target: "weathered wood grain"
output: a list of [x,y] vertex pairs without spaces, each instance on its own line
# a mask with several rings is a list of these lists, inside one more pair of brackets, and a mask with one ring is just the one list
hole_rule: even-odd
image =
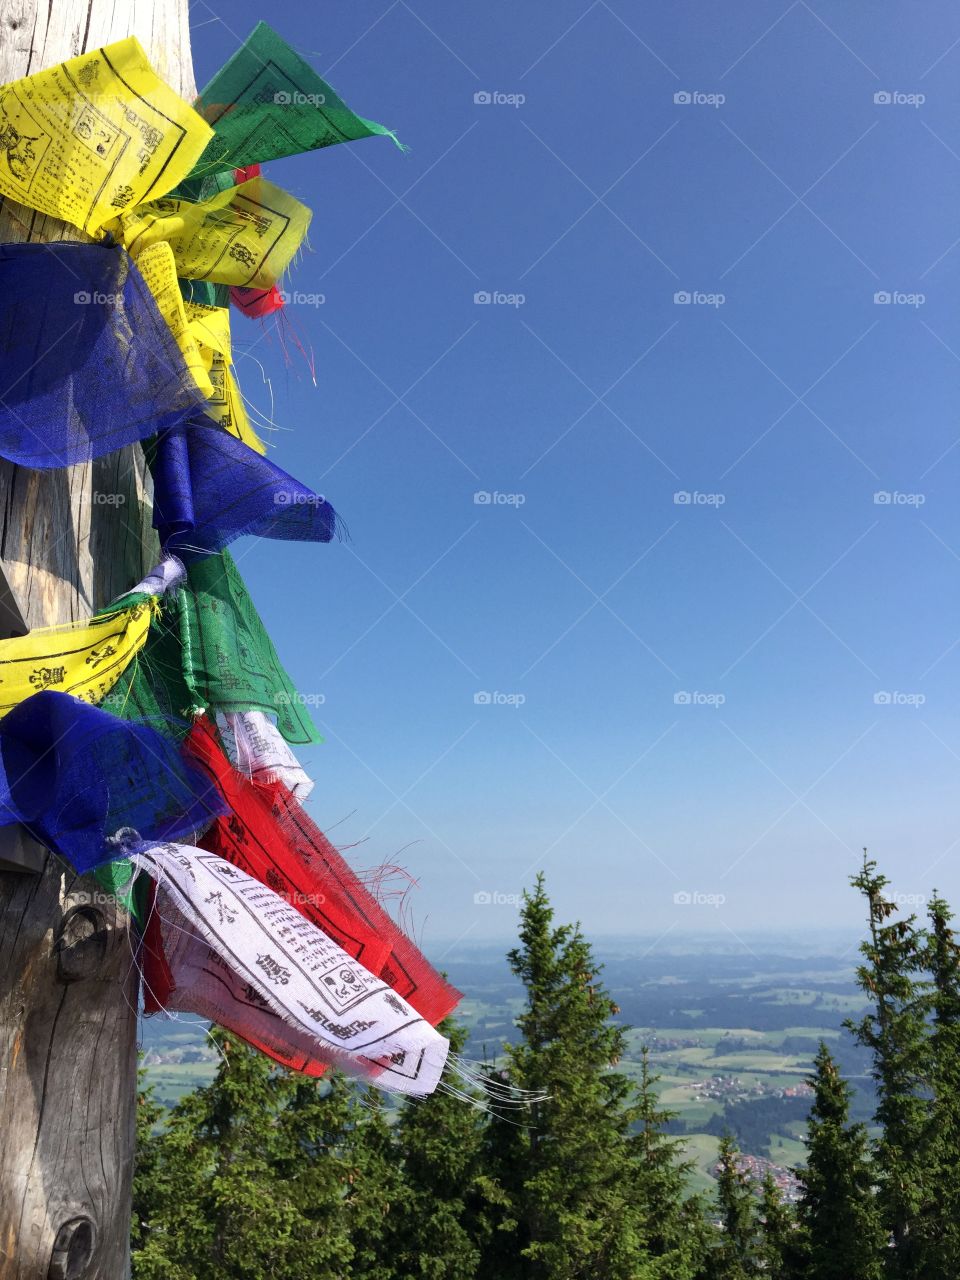
[[[127,918],[85,878],[77,877],[51,854],[45,854],[40,874],[0,871],[0,1280],[122,1280],[129,1272],[128,1244],[135,1099],[137,987]],[[157,545],[150,528],[149,481],[140,447],[132,447],[85,465],[54,472],[29,471],[0,460],[0,636],[83,616],[132,584],[156,561]],[[0,0],[0,84],[134,33],[162,75],[190,101],[194,95],[186,0]],[[0,241],[83,239],[82,234],[9,201],[0,201]],[[122,495],[122,500],[96,501],[95,494]]]

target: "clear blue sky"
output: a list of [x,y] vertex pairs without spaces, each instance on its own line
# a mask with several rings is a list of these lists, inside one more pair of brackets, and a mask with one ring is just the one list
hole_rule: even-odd
[[[317,387],[291,341],[234,318],[244,394],[274,416],[273,459],[329,497],[350,527],[350,542],[323,547],[244,541],[239,561],[282,656],[315,711],[327,742],[303,755],[318,783],[309,809],[364,866],[397,859],[421,882],[412,904],[428,947],[510,934],[517,914],[509,901],[475,903],[476,893],[513,896],[543,867],[559,911],[596,935],[857,925],[861,908],[845,881],[866,843],[905,896],[939,887],[960,906],[960,610],[960,10],[948,3],[655,3],[356,0],[352,5],[237,1],[221,13],[198,0],[191,9],[197,79],[201,85],[265,15],[360,113],[395,127],[409,155],[376,138],[276,163],[267,174],[315,209],[309,246],[286,286],[326,301],[290,306],[290,324],[316,357]],[[473,302],[476,292],[524,295],[522,304]],[[475,102],[475,94],[524,95],[525,102]],[[523,499],[475,503],[478,491]]]

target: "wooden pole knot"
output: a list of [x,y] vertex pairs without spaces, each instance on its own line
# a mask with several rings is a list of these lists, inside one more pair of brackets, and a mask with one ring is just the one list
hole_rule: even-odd
[[48,1272],[48,1280],[82,1280],[87,1270],[93,1254],[96,1235],[93,1222],[88,1218],[80,1216],[70,1220],[60,1227],[55,1239]]
[[109,944],[110,928],[103,912],[96,906],[86,903],[70,907],[64,914],[54,947],[57,958],[57,969],[59,981],[66,983],[96,976],[105,961]]

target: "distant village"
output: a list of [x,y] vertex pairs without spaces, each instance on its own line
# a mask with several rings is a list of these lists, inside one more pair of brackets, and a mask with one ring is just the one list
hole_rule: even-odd
[[[795,1203],[800,1199],[801,1187],[792,1169],[778,1165],[766,1158],[739,1153],[737,1157],[737,1166],[741,1173],[756,1184],[758,1188],[769,1173],[784,1202]],[[719,1171],[719,1165],[714,1165],[712,1172],[715,1178]]]
[[716,1074],[705,1080],[698,1080],[678,1087],[692,1091],[695,1101],[708,1100],[724,1102],[737,1101],[760,1096],[779,1098],[804,1099],[813,1097],[813,1089],[808,1083],[802,1082],[789,1086],[771,1086],[762,1081],[748,1084],[744,1083],[739,1076]]

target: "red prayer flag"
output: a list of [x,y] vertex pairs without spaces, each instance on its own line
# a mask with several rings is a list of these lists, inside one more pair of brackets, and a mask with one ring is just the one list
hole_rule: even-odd
[[205,717],[197,721],[184,746],[191,757],[209,773],[232,812],[216,820],[198,844],[233,863],[281,895],[371,972],[382,978],[425,1019],[435,1026],[459,1003],[460,993],[442,978],[414,944],[395,923],[283,783],[257,784],[235,770],[220,747],[212,721]]

